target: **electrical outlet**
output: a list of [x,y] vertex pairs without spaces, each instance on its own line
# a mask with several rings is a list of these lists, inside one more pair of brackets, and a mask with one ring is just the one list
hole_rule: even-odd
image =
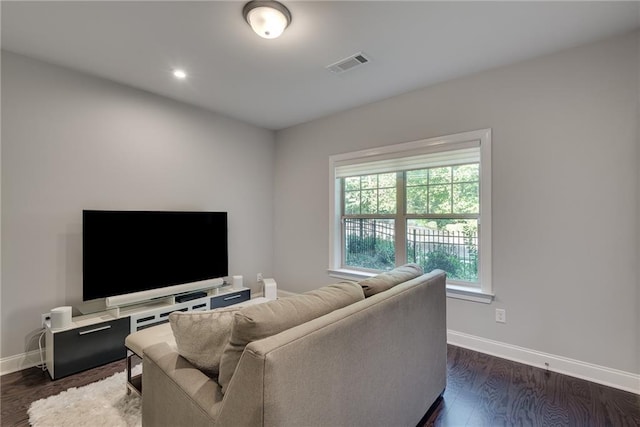
[[45,322],[50,322],[51,318],[51,313],[49,312],[50,313],[45,313],[41,314],[41,327],[44,328],[45,326]]
[[499,323],[506,323],[506,310],[504,309],[496,309],[495,312],[495,321]]
[[257,281],[258,283],[263,282],[263,275],[262,273],[258,273],[257,276]]

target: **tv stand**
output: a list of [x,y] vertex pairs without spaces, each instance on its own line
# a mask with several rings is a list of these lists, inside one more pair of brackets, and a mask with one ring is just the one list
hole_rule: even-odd
[[208,290],[202,297],[178,303],[175,296],[148,301],[142,304],[114,308],[72,318],[71,327],[54,331],[48,323],[45,328],[46,350],[46,367],[52,379],[56,379],[127,357],[124,341],[129,334],[149,327],[168,322],[169,313],[176,311],[196,311],[213,309],[250,300],[250,288],[234,289],[230,286]]

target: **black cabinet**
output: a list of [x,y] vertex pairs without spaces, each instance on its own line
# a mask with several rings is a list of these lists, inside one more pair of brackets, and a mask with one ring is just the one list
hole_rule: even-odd
[[114,320],[58,332],[52,332],[50,340],[46,345],[52,345],[51,353],[53,366],[48,366],[51,361],[47,363],[51,377],[56,379],[121,359],[126,358],[126,350],[124,344],[125,338],[130,332],[130,321],[129,316]]

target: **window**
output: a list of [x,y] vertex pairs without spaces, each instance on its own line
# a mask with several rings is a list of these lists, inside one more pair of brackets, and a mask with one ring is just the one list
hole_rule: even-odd
[[334,156],[330,157],[332,186],[332,231],[330,239],[331,265],[330,270],[334,276],[357,278],[410,262],[420,264],[426,272],[438,268],[447,271],[448,292],[453,295],[484,301],[482,294],[491,296],[490,229],[490,156],[491,130],[476,131]]

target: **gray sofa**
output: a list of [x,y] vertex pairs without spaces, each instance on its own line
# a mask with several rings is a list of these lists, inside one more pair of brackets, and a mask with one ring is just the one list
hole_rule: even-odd
[[444,391],[446,384],[446,318],[445,273],[437,270],[398,284],[391,288],[269,337],[248,343],[224,393],[217,382],[193,366],[166,343],[157,344],[145,350],[143,366],[143,426],[415,426]]

